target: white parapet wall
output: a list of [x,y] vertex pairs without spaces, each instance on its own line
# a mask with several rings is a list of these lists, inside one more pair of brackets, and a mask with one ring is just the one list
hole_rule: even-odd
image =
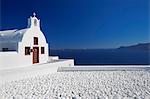
[[137,71],[146,70],[150,70],[150,65],[96,65],[98,66],[94,65],[87,65],[89,66],[85,65],[76,65],[72,67],[60,67],[58,68],[58,72],[65,72],[80,71]]
[[60,59],[59,58],[59,56],[49,56],[49,60],[51,61]]
[[32,59],[28,58],[24,59],[26,58],[24,58],[16,52],[14,51],[15,52],[11,51],[13,52],[0,52],[0,70],[13,68],[22,66],[29,65],[29,64],[30,61],[28,61]]
[[41,64],[37,64],[35,65],[22,67],[18,68],[6,69],[0,70],[0,84],[3,84],[7,82],[18,80],[29,78],[35,77],[41,75],[39,76],[43,75],[57,72],[58,68],[62,66],[65,67],[71,67],[69,66],[73,67],[74,65],[74,60],[72,59],[59,59],[57,60],[52,60],[49,62]]
[[23,56],[19,54],[17,54],[19,53],[15,51],[11,51],[9,52],[0,52],[0,70],[6,69],[10,69],[22,67],[28,66],[32,64],[32,60],[31,56]]

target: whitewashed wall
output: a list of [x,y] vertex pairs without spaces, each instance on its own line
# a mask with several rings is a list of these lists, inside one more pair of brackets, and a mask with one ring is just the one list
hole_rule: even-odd
[[[32,53],[33,55],[32,51],[30,55],[27,55],[25,56],[24,49],[27,45],[28,46],[32,49],[34,48],[32,47],[39,47],[39,63],[44,63],[48,61],[48,55],[49,57],[48,52],[48,45],[46,41],[46,39],[44,35],[41,31],[40,28],[35,27],[31,27],[33,28],[29,28],[26,32],[28,33],[25,33],[23,37],[22,42],[19,43],[19,54],[24,57],[31,56],[30,57],[31,59],[31,61],[33,56]],[[38,45],[34,45],[33,39],[34,37],[38,37]],[[41,47],[45,47],[45,54],[41,54]],[[32,64],[32,61],[31,62],[30,64]]]
[[[13,68],[22,67],[26,66],[33,65],[33,52],[30,53],[30,55],[25,55],[25,47],[31,47],[29,48],[33,49],[33,47],[39,47],[39,63],[44,63],[48,62],[48,45],[46,41],[46,39],[44,35],[41,31],[40,28],[36,27],[31,27],[33,28],[29,28],[23,36],[22,40],[20,43],[19,41],[17,45],[18,47],[18,51],[14,52],[13,51],[5,52],[0,52],[0,69],[9,69]],[[38,37],[38,45],[33,45],[34,41],[33,39],[34,37]],[[45,47],[45,53],[43,54],[41,54],[41,47]]]
[[63,66],[67,67],[74,66],[74,60],[70,59],[69,60],[67,59],[61,59],[57,60],[42,64],[36,64],[31,66],[27,66],[19,68],[15,68],[4,70],[0,70],[0,85],[10,81],[19,80],[27,78],[36,77],[36,76],[48,74],[57,72],[59,67]]
[[23,67],[29,65],[30,65],[31,61],[31,59],[28,55],[25,59],[25,57],[23,57],[16,52],[0,52],[0,70],[7,69],[15,68],[19,67]]

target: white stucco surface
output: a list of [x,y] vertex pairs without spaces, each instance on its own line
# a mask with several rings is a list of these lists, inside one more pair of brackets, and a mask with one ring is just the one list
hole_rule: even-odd
[[[18,68],[17,66],[17,68],[7,69],[0,70],[0,84],[4,84],[4,83],[12,81],[19,80],[23,79],[28,78],[39,76],[51,73],[53,73],[57,72],[59,66],[60,67],[62,66],[67,67],[74,66],[74,60],[59,59],[58,60],[54,60],[46,63],[40,64],[31,65],[23,67]],[[10,65],[11,67],[11,64]]]

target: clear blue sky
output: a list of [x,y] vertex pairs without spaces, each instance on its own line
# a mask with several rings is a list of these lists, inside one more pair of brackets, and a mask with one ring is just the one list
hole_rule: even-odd
[[1,22],[0,30],[17,28],[19,29],[27,27],[27,18],[34,12],[36,12],[38,16],[41,20],[41,25],[42,29],[46,36],[51,48],[115,48],[124,45],[130,45],[140,43],[149,42],[148,23],[148,10],[149,0],[1,0],[1,7],[0,24]]

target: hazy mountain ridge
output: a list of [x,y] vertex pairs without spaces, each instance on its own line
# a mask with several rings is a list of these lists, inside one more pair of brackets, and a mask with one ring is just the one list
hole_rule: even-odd
[[131,50],[150,50],[150,43],[139,43],[139,44],[128,46],[122,46],[117,49]]

